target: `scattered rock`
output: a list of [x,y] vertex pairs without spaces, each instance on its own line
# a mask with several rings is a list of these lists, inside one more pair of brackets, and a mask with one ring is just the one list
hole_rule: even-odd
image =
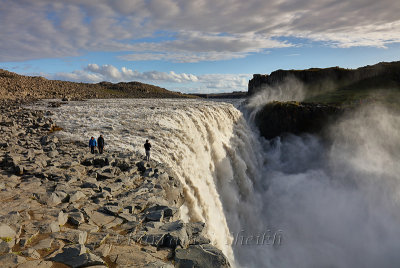
[[50,249],[52,246],[52,244],[54,240],[53,238],[48,238],[46,239],[40,240],[38,244],[34,245],[32,248],[36,250],[46,249]]
[[231,266],[228,261],[221,251],[215,247],[211,245],[192,245],[185,249],[178,249],[175,251],[175,255],[174,259],[175,263],[175,267],[181,268],[192,267],[220,267],[227,268]]
[[127,247],[121,246],[114,246],[111,250],[109,255],[109,259],[119,267],[155,267],[172,268],[173,265],[162,260],[158,259],[154,257],[150,254],[146,252],[141,250],[136,246],[131,246]]
[[7,253],[11,252],[11,248],[8,243],[0,239],[0,254]]
[[80,191],[76,191],[75,193],[70,196],[69,202],[75,202],[85,197],[86,197],[86,195]]
[[64,240],[70,243],[80,244],[84,244],[86,242],[87,238],[87,232],[78,230],[70,229],[67,230],[63,232],[59,232],[54,234],[53,235],[54,238]]
[[72,212],[68,214],[68,222],[69,222],[73,225],[78,226],[86,221],[82,213],[80,212]]
[[102,157],[97,157],[93,159],[93,165],[99,167],[103,167],[109,165],[109,161],[108,158]]
[[6,239],[9,238],[15,238],[17,234],[16,233],[11,227],[6,224],[0,223],[0,238]]
[[136,165],[139,171],[141,172],[145,172],[146,170],[145,162],[143,161],[136,163]]
[[17,266],[26,262],[26,259],[16,254],[10,253],[6,253],[8,254],[2,255],[0,257],[0,263],[2,268],[13,268]]
[[56,255],[55,257],[51,258],[52,261],[59,262],[67,265],[73,268],[92,266],[97,265],[101,265],[105,264],[103,260],[99,257],[91,253],[87,253],[85,246],[81,244],[71,245],[63,247],[63,252]]
[[64,212],[62,211],[60,211],[57,217],[58,221],[58,223],[61,227],[62,226],[68,221],[68,214],[64,214]]
[[19,265],[18,268],[33,268],[31,267],[40,268],[51,268],[53,266],[53,262],[41,260],[34,260],[32,261],[28,261],[24,263]]
[[34,259],[40,259],[41,257],[41,256],[37,251],[37,250],[33,248],[29,248],[23,252],[21,253],[26,257],[28,257]]

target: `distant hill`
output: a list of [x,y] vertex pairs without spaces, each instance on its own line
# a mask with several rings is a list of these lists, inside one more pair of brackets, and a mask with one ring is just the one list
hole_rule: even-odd
[[194,97],[176,92],[170,91],[160,87],[138,82],[123,82],[114,84],[109,82],[102,82],[94,84],[88,83],[80,83],[47,79],[42,77],[23,76],[6,70],[0,69],[0,99],[21,100],[28,100],[50,98],[66,98],[75,100],[97,98],[181,98]]
[[350,104],[359,101],[373,101],[377,100],[394,101],[392,97],[400,92],[400,61],[396,62],[382,62],[371,66],[367,66],[356,69],[346,69],[338,67],[326,68],[313,68],[305,70],[278,70],[273,72],[269,75],[254,74],[253,77],[249,82],[248,91],[248,95],[252,95],[267,87],[273,88],[280,85],[290,79],[294,79],[302,83],[306,92],[306,97],[305,102],[324,103],[337,105]]

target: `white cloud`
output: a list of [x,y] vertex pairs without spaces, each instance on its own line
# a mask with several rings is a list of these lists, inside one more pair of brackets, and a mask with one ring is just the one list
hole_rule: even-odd
[[190,63],[202,61],[215,61],[242,58],[246,57],[249,54],[244,52],[242,53],[224,53],[226,52],[220,53],[215,52],[201,53],[184,53],[186,52],[178,53],[161,53],[156,52],[152,53],[142,53],[130,54],[117,57],[122,60],[131,61],[136,61],[157,60],[170,61],[174,62],[183,63]]
[[85,70],[93,73],[102,75],[104,77],[108,79],[106,80],[117,81],[118,81],[122,79],[124,73],[122,71],[122,73],[115,67],[111,65],[105,65],[99,66],[96,64],[88,64],[88,65],[85,69]]
[[314,0],[285,1],[275,0],[268,1],[254,0],[204,0],[200,1],[174,0],[62,0],[58,1],[42,0],[29,1],[25,0],[2,0],[0,12],[0,61],[15,61],[40,58],[75,56],[88,51],[125,51],[130,54],[122,58],[130,60],[141,59],[153,59],[158,56],[165,60],[180,62],[193,62],[207,60],[220,60],[245,57],[250,53],[257,53],[273,48],[285,47],[293,44],[282,41],[287,37],[299,37],[326,42],[330,45],[341,47],[362,46],[384,47],[391,43],[400,42],[400,6],[396,0],[354,0],[350,1]]
[[[243,58],[252,53],[265,53],[266,48],[288,47],[293,45],[283,41],[274,40],[261,35],[253,34],[242,34],[226,35],[196,32],[191,32],[181,32],[176,35],[176,40],[163,42],[158,44],[153,44],[145,50],[152,52],[137,53],[119,56],[119,59],[131,61],[150,60],[163,60],[177,62],[187,62],[214,61]],[[146,47],[146,44],[137,44],[141,47]],[[167,51],[161,53],[159,51]]]
[[100,66],[96,64],[89,64],[82,70],[77,70],[70,73],[59,73],[52,75],[45,75],[53,79],[57,79],[73,81],[95,82],[108,81],[113,82],[132,81],[134,80],[147,82],[170,83],[174,83],[197,82],[198,80],[197,76],[190,74],[183,73],[179,74],[172,71],[170,72],[149,71],[145,72],[141,72],[123,67],[119,71],[119,69],[111,65],[104,65]]
[[89,64],[82,70],[77,70],[70,73],[57,73],[52,75],[48,74],[40,74],[50,79],[66,80],[70,81],[95,83],[103,81],[117,82],[138,81],[165,87],[172,90],[184,92],[186,93],[193,92],[201,93],[243,91],[247,91],[247,83],[251,76],[248,74],[212,74],[198,75],[182,73],[175,73],[174,71],[166,72],[153,71],[141,72],[123,67],[119,69],[111,65],[104,65],[100,66],[96,64]]

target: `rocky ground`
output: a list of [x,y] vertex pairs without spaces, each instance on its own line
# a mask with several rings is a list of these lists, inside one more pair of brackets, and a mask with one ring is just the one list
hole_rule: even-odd
[[89,266],[102,267],[229,267],[230,265],[220,250],[211,245],[209,239],[203,234],[204,222],[184,223],[180,218],[179,209],[183,202],[183,191],[180,183],[165,166],[159,163],[142,161],[142,156],[129,152],[107,152],[102,155],[90,154],[86,144],[59,139],[54,133],[55,125],[46,115],[47,111],[35,111],[23,109],[17,103],[3,102],[0,106],[0,267],[85,267]]

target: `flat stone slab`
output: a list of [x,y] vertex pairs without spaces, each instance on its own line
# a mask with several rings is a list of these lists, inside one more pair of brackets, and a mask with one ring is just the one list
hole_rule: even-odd
[[97,265],[101,265],[105,264],[103,260],[99,257],[91,253],[87,253],[84,245],[72,245],[63,247],[63,251],[49,260],[62,263],[74,268],[92,266]]
[[39,250],[44,249],[50,249],[52,246],[52,244],[54,240],[53,238],[46,238],[48,239],[44,239],[40,241],[39,242],[39,243],[33,246],[33,249]]
[[18,255],[11,253],[7,253],[9,254],[1,255],[0,258],[0,264],[2,268],[13,268],[21,264],[26,262],[26,260],[25,258]]
[[16,237],[16,232],[9,226],[5,224],[0,224],[0,237],[3,238],[12,238]]
[[223,255],[222,251],[211,245],[192,245],[185,249],[178,249],[175,251],[175,255],[174,259],[175,263],[175,267],[183,268],[184,267],[217,267],[226,268],[231,267],[228,261],[224,255]]
[[24,263],[19,265],[18,268],[33,268],[31,267],[38,268],[51,268],[53,266],[53,262],[49,261],[39,260],[34,260],[32,261],[28,261]]
[[92,221],[97,225],[101,227],[110,223],[115,220],[116,217],[108,215],[107,214],[96,211],[92,211],[88,213],[88,215],[91,221]]
[[154,267],[173,268],[174,266],[170,263],[164,262],[154,257],[150,254],[146,252],[141,250],[138,246],[114,246],[111,250],[109,257],[111,261],[117,264],[117,267]]
[[55,233],[51,236],[57,239],[66,240],[67,242],[79,244],[83,244],[86,242],[87,236],[87,232],[85,231],[76,230],[72,229],[68,229],[68,231]]

